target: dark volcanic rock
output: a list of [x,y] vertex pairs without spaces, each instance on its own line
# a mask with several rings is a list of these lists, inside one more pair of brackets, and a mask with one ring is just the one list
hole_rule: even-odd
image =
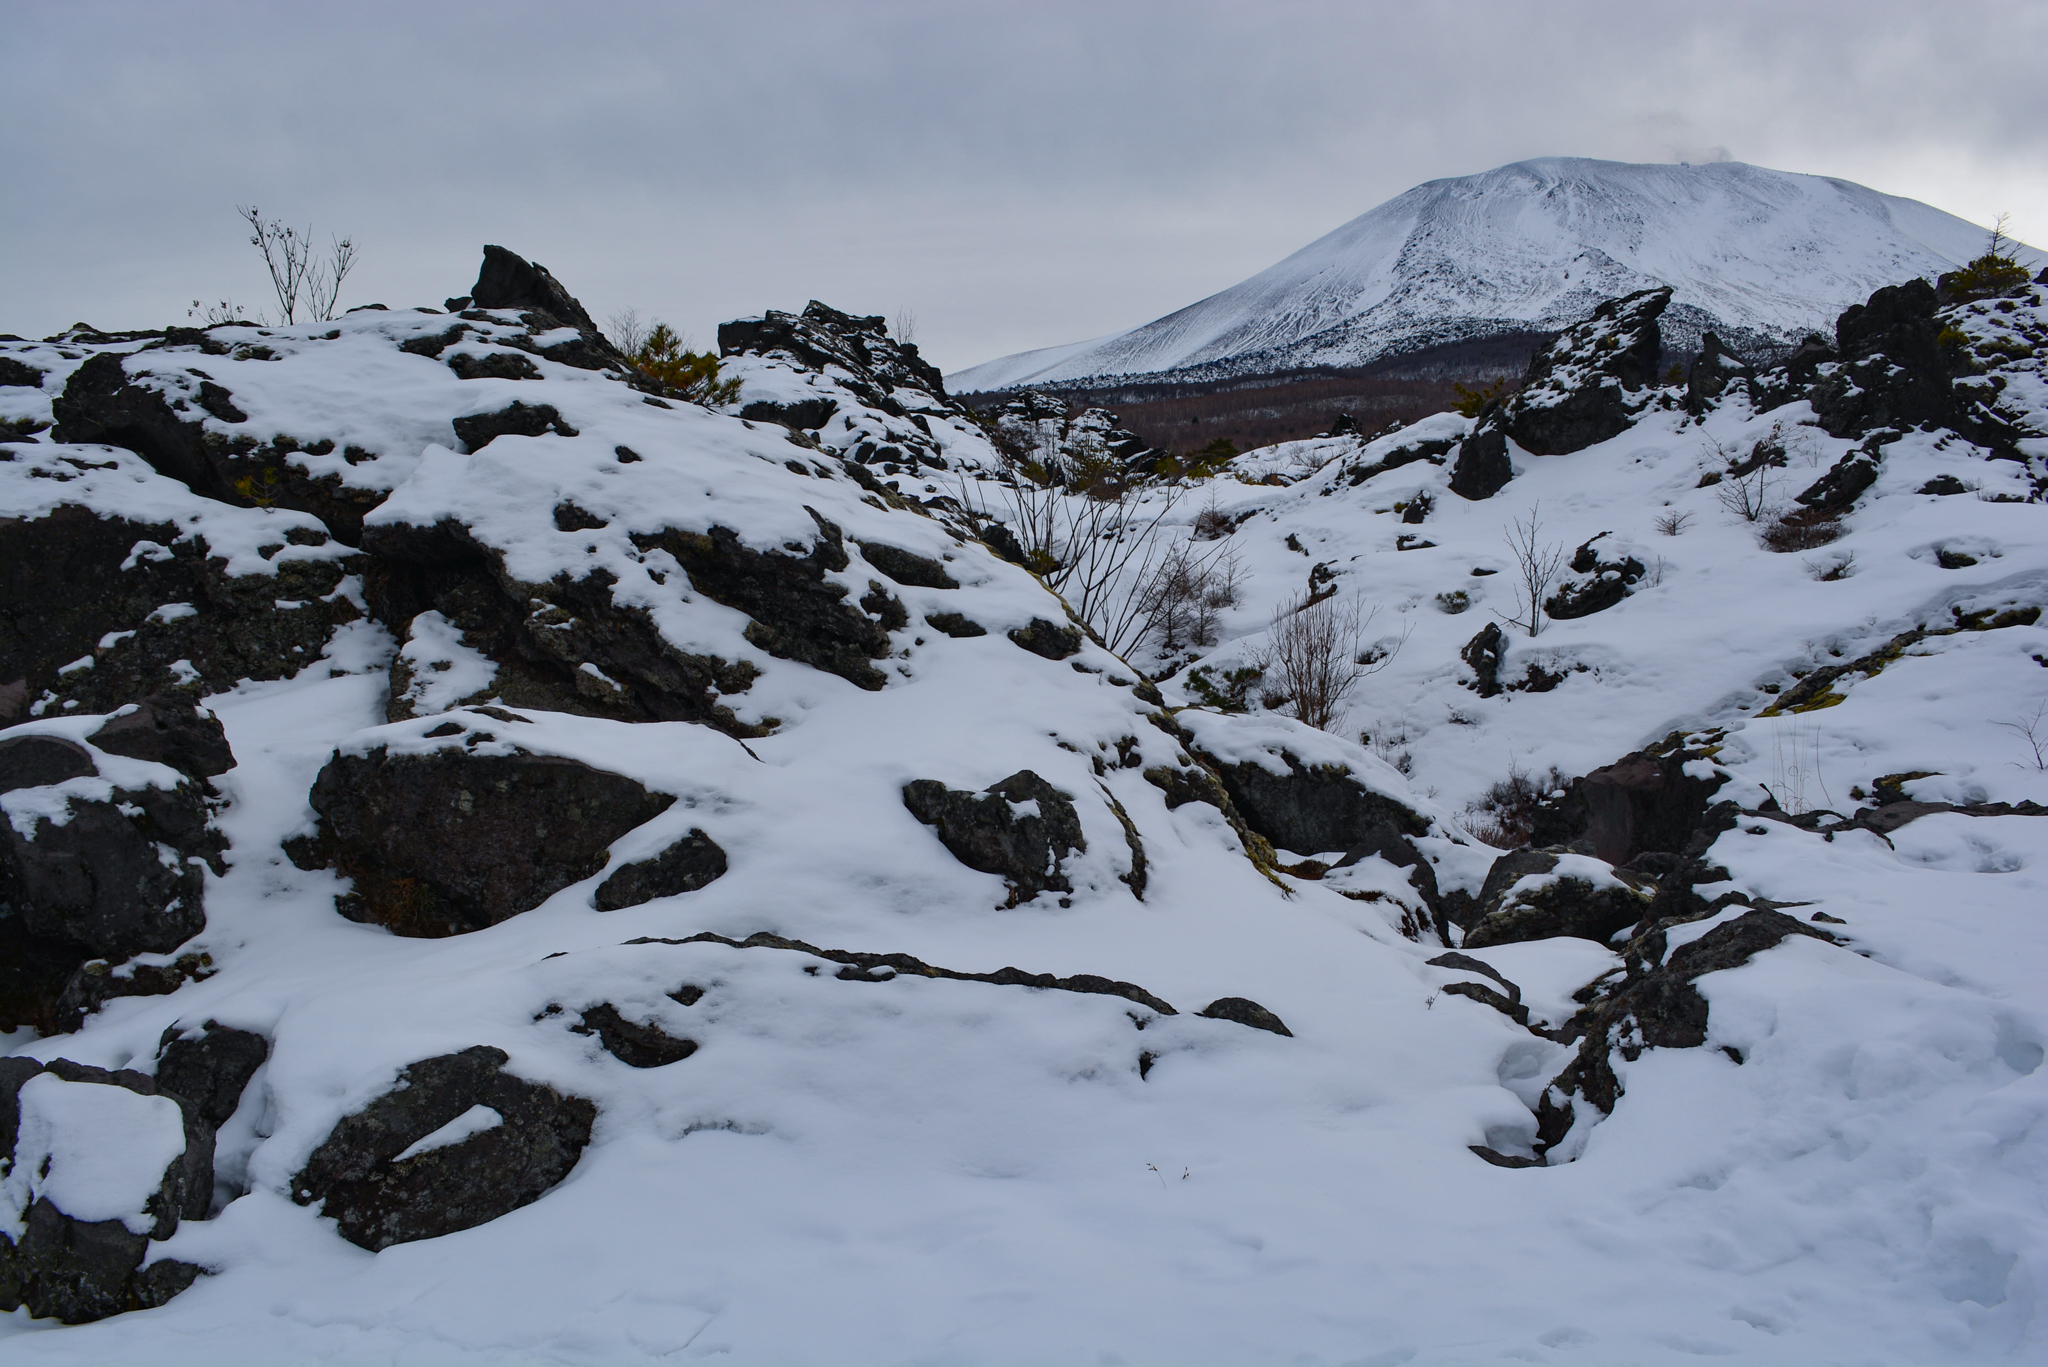
[[906,410],[891,396],[899,388],[914,389],[939,400],[946,397],[941,373],[919,356],[916,346],[889,338],[885,317],[850,315],[812,300],[800,316],[772,310],[760,318],[723,322],[717,331],[720,354],[786,355],[808,370],[823,371],[835,366],[856,377],[854,391],[865,404],[900,417]]
[[988,635],[987,628],[959,613],[933,613],[926,615],[925,621],[934,628],[947,636],[959,639],[968,639]]
[[541,265],[526,260],[498,245],[486,245],[478,279],[471,293],[471,304],[478,309],[513,309],[538,311],[580,331],[595,333],[598,329],[578,301]]
[[197,780],[219,776],[237,765],[221,722],[210,713],[202,713],[192,699],[180,694],[159,693],[116,713],[90,737],[93,745],[108,753],[166,764]]
[[1774,910],[1753,909],[1679,948],[1662,964],[1665,930],[1681,921],[1664,921],[1629,945],[1623,978],[1600,988],[1572,1021],[1551,1036],[1565,1042],[1580,1041],[1576,1057],[1548,1086],[1537,1107],[1539,1152],[1556,1146],[1574,1125],[1581,1103],[1602,1114],[1611,1113],[1623,1090],[1610,1060],[1615,1051],[1631,1062],[1647,1047],[1690,1048],[1706,1043],[1710,1007],[1692,984],[1701,975],[1738,966],[1796,933],[1834,944],[1833,936]]
[[1629,589],[1645,572],[1644,564],[1628,555],[1615,562],[1602,559],[1596,543],[1610,533],[1602,532],[1577,548],[1568,568],[1581,578],[1565,581],[1544,604],[1545,610],[1554,619],[1565,620],[1587,616],[1618,604],[1627,596]]
[[1476,501],[1491,497],[1513,478],[1512,463],[1507,453],[1506,436],[1500,429],[1498,411],[1490,409],[1491,417],[1482,418],[1480,426],[1460,444],[1450,480],[1450,490],[1466,499]]
[[1078,628],[1070,626],[1063,627],[1041,618],[1033,618],[1026,627],[1011,630],[1008,634],[1010,640],[1022,648],[1049,660],[1061,660],[1079,652],[1083,636]]
[[[274,573],[231,576],[201,536],[186,537],[181,527],[102,517],[83,507],[63,506],[40,518],[0,519],[0,685],[23,685],[13,717],[0,712],[0,723],[19,720],[27,702],[48,696],[53,711],[74,702],[72,710],[99,714],[168,690],[225,691],[244,679],[269,680],[289,675],[318,657],[335,628],[362,615],[345,595],[337,595],[352,562],[324,556],[315,559],[281,542]],[[68,668],[82,659],[92,659],[92,667]]]
[[702,888],[723,875],[728,868],[726,853],[700,829],[694,829],[652,859],[622,865],[600,884],[594,895],[594,905],[601,911],[618,910],[662,897],[678,895]]
[[209,1019],[198,1031],[184,1032],[176,1025],[165,1030],[159,1049],[155,1078],[159,1089],[189,1101],[212,1128],[217,1129],[235,1113],[248,1082],[268,1057],[269,1042],[260,1034],[228,1027]]
[[[564,576],[539,584],[520,581],[506,572],[501,557],[480,545],[459,525],[386,524],[369,528],[365,544],[375,557],[365,573],[365,594],[373,616],[403,636],[419,612],[438,610],[461,631],[464,643],[486,655],[500,667],[491,691],[511,705],[585,713],[625,720],[696,721],[742,737],[761,732],[740,722],[719,697],[746,691],[758,672],[751,664],[681,651],[664,638],[644,608],[614,602],[611,576],[602,570],[577,581]],[[408,694],[402,655],[393,664],[393,704]],[[602,679],[581,667],[587,662],[602,672]],[[402,721],[409,711],[388,718]]]
[[1620,867],[1645,852],[1686,853],[1696,830],[1704,823],[1714,794],[1726,780],[1725,773],[1699,779],[1685,773],[1687,764],[1710,759],[1703,751],[1685,746],[1676,735],[1657,746],[1635,752],[1569,783],[1564,797],[1539,809],[1532,830],[1533,844],[1560,846],[1588,840],[1596,857]]
[[1279,848],[1305,854],[1333,851],[1380,853],[1405,844],[1408,837],[1427,833],[1429,823],[1399,802],[1364,787],[1342,766],[1308,766],[1290,752],[1279,755],[1289,771],[1280,776],[1253,760],[1229,765],[1203,754],[1202,758],[1212,766],[1246,824]]
[[1208,1018],[1226,1020],[1292,1038],[1292,1033],[1277,1015],[1255,1002],[1245,998],[1227,997],[1212,1002],[1197,1014]]
[[22,788],[47,786],[96,773],[96,765],[85,747],[59,737],[44,735],[23,735],[0,738],[0,794]]
[[[60,823],[36,815],[26,836],[11,822],[0,822],[0,1029],[30,1023],[45,1034],[61,1029],[70,1013],[58,1009],[68,983],[87,961],[170,951],[204,927],[202,860],[221,872],[222,842],[198,789],[188,781],[173,788],[116,789],[104,800],[73,796],[68,801],[68,818]],[[26,777],[51,776],[60,762],[70,778],[84,752],[44,737],[0,740],[0,768],[13,760]]]
[[294,449],[287,437],[265,447],[249,434],[227,434],[205,427],[206,415],[232,425],[248,421],[223,386],[204,380],[189,399],[170,387],[185,377],[151,370],[132,377],[121,354],[105,352],[90,357],[71,375],[62,394],[53,401],[56,441],[105,444],[134,451],[160,473],[185,483],[194,493],[240,507],[275,506],[305,512],[321,519],[335,539],[354,545],[360,538],[363,516],[385,497],[383,492],[345,487],[336,475],[313,477],[288,461]]
[[[773,655],[809,664],[869,690],[880,690],[887,678],[869,662],[890,653],[888,629],[846,598],[846,589],[826,578],[827,571],[843,571],[850,563],[839,527],[813,514],[821,533],[807,555],[756,551],[745,545],[734,530],[716,525],[703,535],[671,529],[652,536],[634,535],[640,549],[666,549],[687,571],[693,586],[714,600],[745,612],[753,619],[747,630],[747,640]],[[893,598],[886,598],[899,614],[905,612]]]
[[603,1048],[628,1066],[643,1069],[664,1066],[687,1058],[699,1048],[693,1040],[671,1036],[656,1026],[629,1021],[609,1002],[583,1009],[579,1025],[571,1028],[577,1033],[597,1035]]
[[1670,287],[1659,287],[1600,304],[1588,319],[1571,327],[1532,359],[1522,387],[1502,408],[1502,428],[1523,449],[1535,455],[1568,454],[1621,434],[1634,419],[1629,395],[1655,383],[1662,349],[1658,320],[1671,299]]
[[782,404],[763,400],[749,403],[739,412],[742,418],[750,421],[779,423],[794,430],[809,431],[821,428],[838,412],[838,404],[830,398],[821,397]]
[[[158,1089],[153,1080],[132,1071],[113,1072],[60,1059],[45,1065],[17,1056],[0,1060],[0,1169],[13,1172],[9,1204],[21,1201],[19,1234],[0,1233],[0,1312],[26,1306],[30,1314],[76,1324],[165,1303],[197,1278],[201,1269],[169,1258],[143,1268],[150,1242],[170,1238],[182,1219],[204,1219],[212,1199],[213,1129],[189,1102]],[[154,1189],[130,1217],[145,1226],[138,1232],[123,1219],[85,1220],[67,1213],[41,1185],[56,1166],[75,1159],[67,1150],[99,1148],[98,1163],[120,1162],[103,1151],[117,1140],[93,1130],[69,1131],[80,1120],[63,1107],[40,1118],[58,1128],[48,1149],[23,1150],[35,1141],[19,1123],[25,1109],[39,1110],[57,1084],[114,1088],[142,1098],[161,1098],[175,1109],[163,1114],[160,1103],[116,1103],[126,1122],[182,1131],[183,1147],[159,1172],[160,1153],[135,1155],[132,1162],[150,1167],[131,1175],[138,1189]]]
[[1755,378],[1756,369],[1728,351],[1719,337],[1711,330],[1702,334],[1700,351],[1688,373],[1686,405],[1689,414],[1698,418],[1717,402],[1730,385],[1739,381],[1746,384]]
[[542,376],[530,359],[516,351],[495,351],[480,357],[461,352],[449,359],[448,366],[460,379],[469,380],[492,378],[515,380],[538,380]]
[[[477,1046],[412,1064],[400,1074],[398,1086],[340,1121],[293,1181],[292,1196],[300,1204],[322,1203],[322,1214],[335,1219],[343,1237],[371,1251],[475,1227],[535,1201],[571,1171],[589,1139],[597,1110],[591,1102],[502,1072],[508,1057],[501,1049]],[[456,1141],[406,1156],[407,1150],[478,1107],[495,1112],[498,1121]]]
[[1491,868],[1479,898],[1479,906],[1462,942],[1465,949],[1567,936],[1587,939],[1604,944],[1617,933],[1640,922],[1651,908],[1654,889],[1641,890],[1633,886],[1596,886],[1591,880],[1573,876],[1558,877],[1530,891],[1514,893],[1515,884],[1524,877],[1550,875],[1561,862],[1558,853],[1523,849],[1500,857]]
[[551,404],[529,405],[516,400],[502,410],[458,417],[452,423],[455,434],[467,452],[477,451],[499,436],[512,435],[536,437],[552,432],[567,437],[578,436],[577,430],[563,422],[559,413]]
[[1811,399],[1823,428],[1835,437],[1858,437],[1876,428],[1955,424],[1957,411],[1950,367],[1941,350],[1936,290],[1927,281],[1917,279],[1878,289],[1863,305],[1851,305],[1836,322],[1836,341],[1840,362],[1817,381]]
[[1883,448],[1873,442],[1865,448],[1845,454],[1813,484],[1795,497],[1795,501],[1805,506],[1831,513],[1845,512],[1877,481]]
[[[1087,850],[1073,799],[1030,770],[1022,770],[978,793],[949,789],[936,780],[915,780],[903,789],[904,804],[919,821],[935,827],[942,843],[961,863],[979,871],[1001,875],[1010,882],[1009,906],[1028,901],[1044,890],[1070,892],[1073,888],[1060,867],[1066,855]],[[1036,813],[1016,810],[1026,803],[1036,804]]]
[[393,755],[381,746],[365,755],[337,754],[321,771],[310,796],[320,820],[318,838],[293,846],[293,858],[304,867],[332,867],[356,883],[338,906],[349,918],[385,925],[401,935],[435,937],[482,929],[537,906],[560,889],[600,871],[612,841],[668,808],[674,797],[650,792],[633,780],[564,758],[526,753],[487,755],[454,746],[416,755]]
[[902,585],[940,589],[954,589],[960,586],[947,572],[943,562],[899,548],[875,542],[857,542],[864,558],[890,579]]

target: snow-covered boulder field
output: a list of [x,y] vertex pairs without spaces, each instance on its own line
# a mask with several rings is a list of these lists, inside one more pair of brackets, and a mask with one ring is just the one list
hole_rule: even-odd
[[[1094,494],[1022,491],[1013,431],[961,409],[913,347],[825,306],[727,324],[720,345],[738,396],[714,411],[639,373],[545,270],[494,247],[471,294],[442,310],[366,308],[323,323],[0,341],[0,1298],[0,1362],[1269,1362],[1348,1364],[2027,1361],[2048,1350],[2048,922],[2048,383],[2045,287],[1890,286],[1787,357],[1742,359],[1709,337],[1689,377],[1663,364],[1658,290],[1602,304],[1481,414],[1264,449],[1195,479],[1152,450]],[[1199,581],[1200,622],[1124,631],[1034,552],[1045,498],[1136,510],[1125,531]],[[1339,605],[1340,668],[1370,671],[1318,711],[1286,671],[1290,607]],[[1110,415],[1050,416],[1043,474],[1127,457]]]

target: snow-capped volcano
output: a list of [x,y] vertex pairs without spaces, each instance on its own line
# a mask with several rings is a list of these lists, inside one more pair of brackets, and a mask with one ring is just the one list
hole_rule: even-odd
[[1352,366],[1422,348],[1500,333],[1561,328],[1603,300],[1664,284],[1675,290],[1664,325],[1667,344],[1690,349],[1705,328],[1740,346],[1795,341],[1882,285],[1945,271],[1985,251],[1985,230],[1925,204],[1834,178],[1786,173],[1744,164],[1633,164],[1555,156],[1514,163],[1482,174],[1427,182],[1378,206],[1269,268],[1206,299],[1120,335],[1002,357],[946,377],[957,392],[1180,370],[1204,378],[1322,365]]

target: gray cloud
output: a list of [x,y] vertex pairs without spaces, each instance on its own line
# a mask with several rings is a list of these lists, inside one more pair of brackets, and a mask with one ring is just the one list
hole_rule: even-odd
[[946,367],[1131,326],[1229,284],[1414,183],[1549,153],[1650,160],[1733,158],[1859,180],[1981,221],[2009,209],[2022,236],[2048,237],[2048,93],[2032,66],[2048,44],[2048,10],[2013,3],[1648,6],[1637,4],[1039,3],[469,4],[0,3],[0,75],[11,95],[0,133],[9,204],[0,218],[0,329],[41,334],[83,317],[104,326],[162,324],[199,296],[259,301],[262,281],[232,213],[239,201],[357,237],[365,256],[348,301],[431,302],[467,287],[482,241],[498,241],[546,262],[600,314],[632,303],[707,340],[719,319],[821,297],[852,310],[916,311],[925,348]]

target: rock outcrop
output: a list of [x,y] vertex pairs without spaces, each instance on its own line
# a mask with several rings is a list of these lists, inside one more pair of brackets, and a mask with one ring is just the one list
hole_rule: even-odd
[[[331,867],[355,882],[337,906],[349,918],[384,925],[400,935],[438,937],[483,929],[537,906],[558,891],[603,869],[611,842],[657,815],[675,801],[630,779],[557,756],[534,754],[500,743],[483,752],[451,744],[422,753],[392,753],[388,747],[338,754],[323,768],[312,789],[311,803],[319,818],[318,835],[292,845],[293,858],[306,868]],[[487,744],[490,732],[470,732],[471,745]]]
[[9,810],[0,824],[0,1019],[8,1029],[28,1024],[47,1034],[69,1027],[72,1012],[62,1006],[66,990],[87,963],[172,951],[204,927],[204,868],[221,872],[224,844],[196,781],[183,778],[171,787],[79,784],[98,775],[98,764],[89,748],[63,738],[17,731],[0,734],[0,792]]
[[497,1048],[479,1046],[413,1063],[400,1073],[397,1086],[343,1119],[314,1151],[291,1185],[295,1202],[318,1205],[346,1239],[372,1251],[478,1226],[533,1202],[568,1175],[588,1142],[596,1114],[594,1103],[503,1072],[509,1056]]

